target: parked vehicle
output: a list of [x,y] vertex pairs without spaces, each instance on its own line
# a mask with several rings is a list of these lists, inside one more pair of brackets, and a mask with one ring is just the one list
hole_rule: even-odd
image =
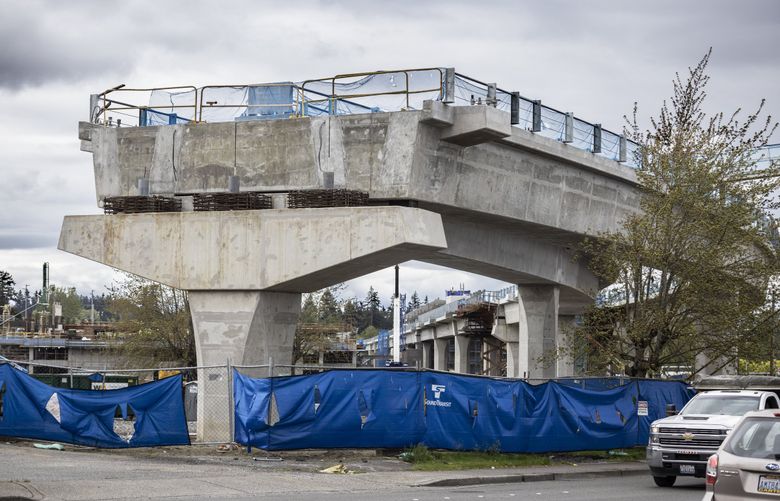
[[709,458],[706,471],[706,492],[702,501],[720,501],[760,499],[777,499],[780,494],[780,413],[777,409],[747,413],[737,424],[717,452]]
[[768,391],[746,390],[719,390],[699,393],[691,399],[679,413],[653,422],[651,426],[649,442],[647,448],[647,462],[656,485],[663,487],[672,487],[678,475],[684,475],[705,478],[708,458],[716,452],[734,426],[746,412],[767,409],[780,409],[780,403],[776,394]]

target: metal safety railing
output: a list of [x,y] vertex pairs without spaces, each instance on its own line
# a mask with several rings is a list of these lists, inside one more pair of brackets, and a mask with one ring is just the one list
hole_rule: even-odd
[[[330,114],[337,114],[337,103],[343,101],[371,109],[367,106],[359,103],[355,100],[365,98],[399,95],[405,100],[405,109],[413,109],[411,97],[417,94],[428,94],[437,93],[436,100],[443,100],[445,89],[445,71],[441,68],[422,68],[417,69],[394,71],[380,71],[361,73],[343,74],[325,78],[304,81],[300,86],[303,106],[321,103],[327,103]],[[347,92],[352,89],[359,89],[366,86],[366,80],[381,76],[386,77],[393,90],[381,90],[354,92]],[[412,85],[416,75],[428,72],[438,76],[434,79],[436,86],[417,88]],[[330,96],[312,89],[313,85],[319,83],[330,84]],[[325,97],[318,99],[305,97],[308,92]],[[399,88],[399,82],[395,82],[397,76],[403,85]]]
[[467,305],[481,303],[489,303],[498,304],[504,301],[515,299],[518,293],[517,286],[509,286],[499,290],[491,291],[481,290],[461,299],[459,299],[413,316],[410,314],[407,315],[410,319],[402,324],[402,333],[408,333],[413,331],[417,327],[428,324],[455,312]]
[[[144,88],[128,88],[123,84],[91,96],[90,102],[90,122],[113,127],[140,127],[152,125],[187,123],[196,121],[197,113],[197,99],[198,89],[193,86],[179,86]],[[165,92],[168,96],[176,96],[177,103],[172,97],[170,102],[155,104],[150,97],[155,93]],[[132,96],[141,94],[147,96],[145,104],[135,104],[127,101],[133,101]],[[115,117],[108,112],[113,113],[122,117]]]
[[563,112],[545,105],[539,100],[534,100],[524,97],[518,92],[511,92],[500,88],[495,84],[480,81],[459,73],[455,73],[456,77],[454,87],[454,105],[484,104],[496,107],[510,113],[512,125],[598,155],[632,166],[638,166],[638,145],[621,135],[604,129],[600,124],[588,122],[575,117],[572,112]]
[[[621,135],[605,129],[599,124],[585,121],[521,95],[455,72],[454,68],[425,68],[342,74],[331,77],[294,82],[236,85],[185,86],[131,89],[121,85],[92,96],[90,114],[93,123],[117,127],[275,119],[422,109],[424,100],[440,101],[455,106],[480,105],[493,106],[509,112],[514,126],[634,167],[638,164],[638,146]],[[149,97],[141,104],[134,104],[128,95],[145,94]]]
[[[235,120],[239,120],[242,116],[246,119],[257,119],[261,118],[272,119],[300,116],[300,109],[299,105],[301,92],[299,87],[292,83],[268,83],[270,84],[247,85],[215,85],[205,86],[199,89],[197,121],[202,122],[208,121],[204,114],[214,110],[244,110],[237,116],[233,115]],[[264,102],[249,95],[260,92],[267,94]]]

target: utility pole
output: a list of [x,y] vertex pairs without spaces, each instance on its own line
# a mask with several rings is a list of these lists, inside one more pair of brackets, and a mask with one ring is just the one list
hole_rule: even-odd
[[401,334],[400,315],[399,275],[399,266],[395,265],[395,289],[393,299],[393,362],[400,363],[400,338]]
[[775,316],[776,312],[775,289],[773,286],[771,290],[772,306],[772,319],[770,337],[769,376],[775,376],[775,350],[774,343],[775,345],[776,325],[776,320]]

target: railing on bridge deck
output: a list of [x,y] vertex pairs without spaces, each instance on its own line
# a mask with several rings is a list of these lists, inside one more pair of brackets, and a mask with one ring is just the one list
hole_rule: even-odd
[[337,75],[333,77],[301,81],[260,84],[160,87],[156,88],[129,88],[121,85],[92,96],[90,104],[90,120],[94,123],[115,127],[171,125],[187,123],[259,120],[411,110],[421,110],[425,100],[441,101],[454,106],[485,105],[494,106],[510,113],[512,125],[635,167],[637,145],[619,135],[594,124],[521,96],[519,92],[511,92],[458,73],[452,68],[422,68]]
[[410,332],[416,327],[428,324],[455,312],[470,304],[485,303],[499,304],[504,301],[517,298],[517,286],[511,286],[495,291],[478,291],[465,298],[450,302],[428,311],[418,314],[420,315],[407,314],[407,318],[412,317],[402,325],[402,333]]

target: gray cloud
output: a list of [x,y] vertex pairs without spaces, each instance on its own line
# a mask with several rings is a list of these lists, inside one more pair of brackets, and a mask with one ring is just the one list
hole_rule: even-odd
[[30,85],[40,85],[52,81],[76,81],[91,73],[110,71],[120,72],[129,70],[131,63],[127,56],[109,49],[116,44],[107,36],[105,25],[101,28],[100,23],[106,23],[103,14],[104,4],[100,2],[89,2],[71,5],[77,8],[78,12],[67,12],[70,3],[50,2],[37,2],[33,0],[4,5],[3,14],[0,18],[0,86],[15,89]]

